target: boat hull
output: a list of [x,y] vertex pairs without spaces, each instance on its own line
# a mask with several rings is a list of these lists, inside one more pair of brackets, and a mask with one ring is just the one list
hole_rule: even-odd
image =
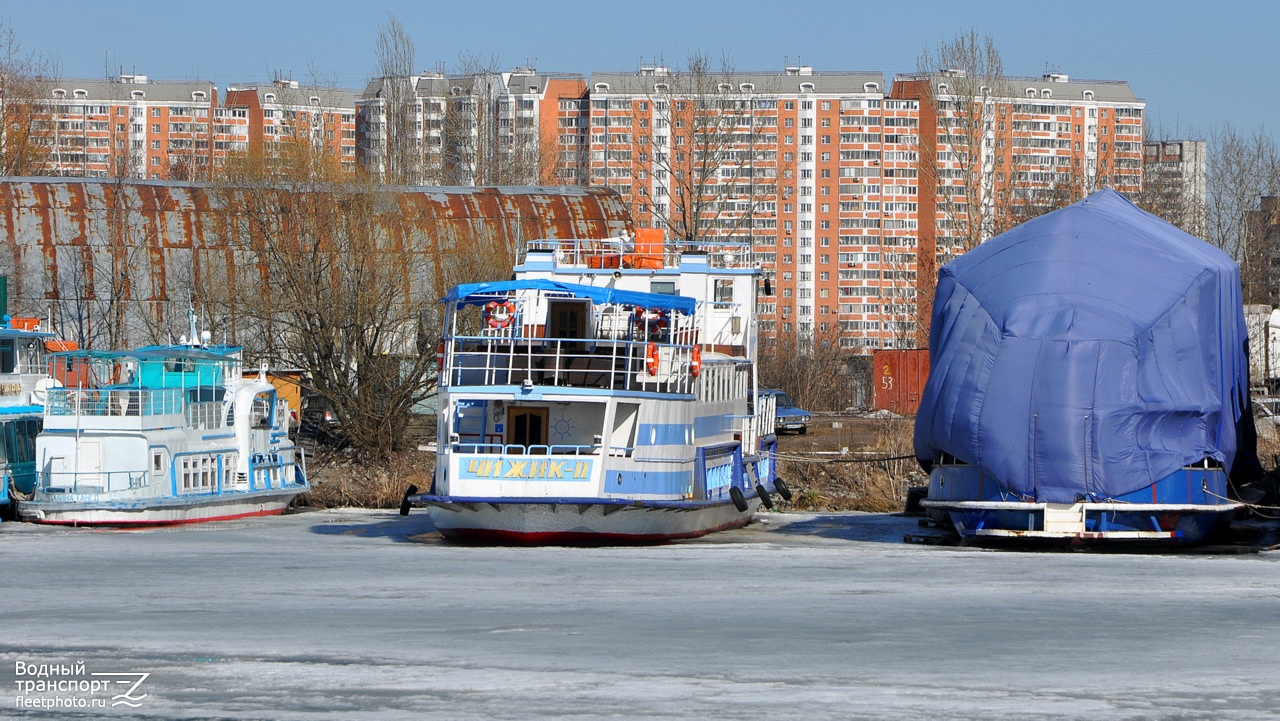
[[611,502],[596,499],[537,500],[497,499],[467,499],[437,496],[420,496],[410,500],[428,508],[434,526],[447,539],[527,544],[565,544],[658,543],[701,536],[709,533],[743,527],[749,523],[760,502],[757,498],[749,499],[747,511],[740,511],[731,503],[649,502],[641,501]]
[[189,524],[229,520],[259,516],[280,515],[300,490],[273,490],[217,497],[166,499],[151,501],[112,502],[108,501],[78,501],[74,502],[42,501],[20,502],[18,512],[22,520],[40,524],[78,526],[147,527]]
[[932,469],[929,496],[922,504],[934,518],[946,518],[965,542],[994,544],[1009,543],[1126,544],[1174,546],[1204,544],[1226,530],[1239,504],[1226,499],[1226,474],[1220,467],[1186,467],[1148,487],[1117,498],[1097,501],[1082,498],[1072,503],[1052,503],[1016,500],[991,477],[983,474],[976,467],[961,465],[938,465]]

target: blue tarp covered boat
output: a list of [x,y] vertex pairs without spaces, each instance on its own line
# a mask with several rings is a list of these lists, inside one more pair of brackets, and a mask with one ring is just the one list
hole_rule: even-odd
[[941,270],[933,310],[930,344],[931,371],[916,420],[915,453],[931,475],[928,508],[948,514],[962,536],[1197,541],[1225,524],[1237,504],[1227,499],[1228,475],[1257,469],[1248,396],[1247,340],[1238,267],[1226,253],[1141,210],[1112,190],[1104,190],[1072,205],[1014,228],[956,259]]

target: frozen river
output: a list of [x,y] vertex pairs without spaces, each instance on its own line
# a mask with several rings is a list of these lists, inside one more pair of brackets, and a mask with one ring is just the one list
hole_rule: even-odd
[[[79,531],[0,523],[3,582],[0,635],[1,718],[402,719],[900,719],[1053,717],[1086,719],[1277,718],[1280,707],[1280,555],[1153,555],[1001,552],[902,544],[916,521],[894,516],[769,514],[749,528],[681,544],[634,548],[529,548],[453,546],[434,540],[426,513],[332,511],[156,531]],[[66,708],[78,702],[105,704],[124,694],[138,706]],[[32,691],[36,681],[69,683]]]

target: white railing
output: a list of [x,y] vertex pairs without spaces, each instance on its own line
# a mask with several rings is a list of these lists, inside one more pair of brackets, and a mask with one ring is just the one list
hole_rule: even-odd
[[135,489],[147,485],[148,471],[144,470],[134,471],[88,471],[84,472],[66,471],[44,471],[41,486],[45,492],[58,493],[107,493]]
[[693,346],[640,341],[580,339],[497,338],[478,336],[458,336],[447,342],[444,372],[440,375],[445,386],[528,385],[532,387],[582,387],[616,391],[621,390],[692,394],[695,379],[692,372]]
[[183,389],[116,389],[58,388],[47,391],[46,416],[149,416],[182,413],[183,407]]

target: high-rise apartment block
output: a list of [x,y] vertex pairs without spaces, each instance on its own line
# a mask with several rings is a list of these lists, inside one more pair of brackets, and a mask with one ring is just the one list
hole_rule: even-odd
[[360,166],[378,176],[397,183],[436,185],[513,185],[555,182],[555,138],[561,98],[579,99],[586,85],[581,75],[547,74],[524,68],[508,72],[482,72],[465,75],[447,75],[439,71],[406,78],[377,78],[370,82],[357,104]]
[[1198,237],[1203,237],[1207,229],[1207,193],[1206,182],[1207,160],[1207,142],[1200,140],[1146,141],[1143,146],[1144,156],[1144,196],[1159,207],[1162,216],[1175,222],[1179,227]]
[[637,224],[665,227],[688,242],[727,237],[754,244],[757,258],[772,276],[774,294],[761,305],[761,331],[834,341],[849,348],[906,346],[914,332],[914,239],[917,230],[916,173],[917,101],[886,98],[883,74],[868,72],[816,72],[802,65],[776,73],[706,74],[675,73],[663,67],[646,67],[638,73],[596,73],[589,84],[589,124],[581,130],[589,156],[589,183],[613,187],[630,199]]

